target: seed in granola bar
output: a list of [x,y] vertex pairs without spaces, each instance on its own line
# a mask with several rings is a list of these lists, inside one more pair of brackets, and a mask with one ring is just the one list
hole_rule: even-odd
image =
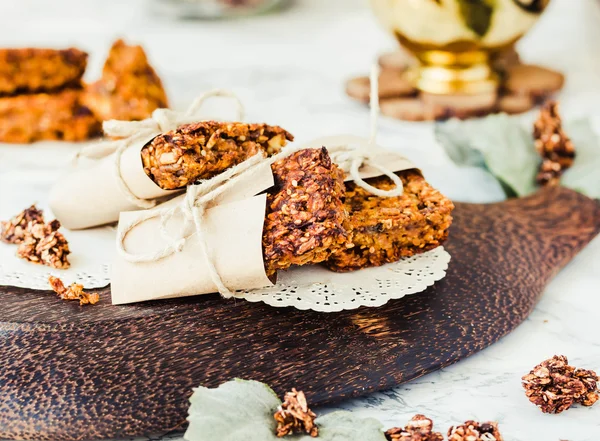
[[443,441],[443,437],[441,433],[433,431],[433,421],[423,415],[417,414],[409,422],[406,427],[402,428],[398,427],[390,429],[385,432],[386,439],[389,441]]
[[47,224],[30,222],[27,227],[24,238],[17,249],[17,256],[34,263],[38,263],[58,269],[66,269],[70,267],[68,256],[70,252],[67,240],[58,230],[60,227],[60,223],[57,219]]
[[65,287],[61,279],[50,275],[48,281],[51,287],[58,295],[62,300],[79,300],[80,305],[92,304],[91,305],[98,303],[99,299],[99,294],[95,293],[88,293],[83,291],[83,285],[75,283],[71,284],[69,287]]
[[287,435],[303,433],[309,434],[312,437],[318,437],[318,428],[315,423],[316,414],[309,409],[304,393],[293,388],[292,391],[285,394],[284,401],[275,414],[274,418],[277,422],[276,433],[277,437],[283,437]]
[[31,205],[31,206],[12,218],[8,221],[0,221],[0,240],[7,243],[16,244],[20,244],[24,239],[27,226],[31,223],[44,223],[44,219],[42,210],[38,210],[35,205]]
[[448,432],[448,441],[504,441],[498,429],[498,422],[489,422],[481,423],[470,420],[461,425],[451,427]]
[[591,406],[599,400],[598,387],[599,377],[594,371],[576,368],[569,365],[567,357],[562,355],[556,355],[550,359],[544,361],[532,369],[529,374],[522,377],[523,386],[530,401],[541,409],[545,413],[560,413],[570,408],[573,404],[577,403],[587,406]]

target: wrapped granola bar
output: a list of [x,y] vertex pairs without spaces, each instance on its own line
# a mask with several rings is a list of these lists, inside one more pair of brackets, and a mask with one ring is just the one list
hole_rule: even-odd
[[211,121],[183,124],[176,124],[174,130],[163,130],[153,119],[140,122],[124,123],[133,130],[129,135],[136,137],[132,142],[130,138],[105,143],[107,149],[118,150],[88,165],[81,165],[58,181],[51,190],[50,203],[52,211],[65,227],[72,229],[83,229],[117,221],[121,212],[151,207],[156,200],[172,197],[185,189],[186,185],[212,177],[256,154],[266,156],[277,151],[293,137],[281,128],[264,124],[230,123]]
[[[272,279],[276,271],[294,266],[322,262],[345,246],[348,237],[344,224],[347,218],[343,205],[343,173],[331,160],[325,148],[300,150],[272,164],[260,164],[248,178],[239,180],[229,192],[216,199],[205,213],[201,207],[192,208],[201,219],[202,235],[197,231],[198,225],[186,225],[186,216],[175,209],[169,212],[164,210],[178,207],[186,201],[183,196],[167,203],[158,213],[146,212],[130,212],[121,214],[118,237],[123,238],[123,246],[127,253],[144,256],[165,248],[170,239],[183,231],[185,240],[182,247],[169,253],[158,252],[154,257],[137,261],[119,255],[113,267],[112,300],[116,304],[217,292],[219,288],[211,274],[212,265],[228,290],[256,288],[272,285]],[[172,215],[165,225],[168,235],[161,234],[161,223],[167,212]]]

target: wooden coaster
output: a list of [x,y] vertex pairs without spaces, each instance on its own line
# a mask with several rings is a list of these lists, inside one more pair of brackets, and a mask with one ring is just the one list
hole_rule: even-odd
[[[406,78],[403,74],[416,60],[403,50],[381,55],[378,61],[382,69],[379,81],[379,97],[382,114],[398,119],[410,121],[422,121],[441,120],[454,117],[462,119],[484,116],[492,113],[503,112],[514,114],[527,112],[553,94],[561,90],[564,84],[564,77],[561,73],[539,66],[522,64],[518,54],[514,49],[509,49],[494,56],[493,65],[503,80],[497,92],[478,95],[438,95],[419,92]],[[364,76],[351,79],[346,83],[346,92],[351,98],[364,103],[369,103],[370,86],[368,77]]]

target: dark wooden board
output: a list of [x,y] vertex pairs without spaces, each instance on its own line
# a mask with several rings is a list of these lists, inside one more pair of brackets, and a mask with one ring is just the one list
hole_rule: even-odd
[[270,383],[279,394],[293,386],[306,391],[310,401],[318,405],[391,387],[444,367],[483,349],[511,331],[529,315],[550,278],[600,231],[600,204],[566,189],[549,189],[528,198],[489,205],[458,204],[447,250],[453,255],[446,278],[423,293],[388,303],[382,307],[327,314],[278,308],[241,301],[225,301],[215,295],[126,306],[111,306],[109,289],[101,291],[102,303],[93,307],[80,307],[74,302],[61,302],[50,294],[6,287],[0,289],[0,438],[21,439],[70,440],[133,436],[162,432],[183,426],[192,388],[201,384],[215,386],[236,376]]

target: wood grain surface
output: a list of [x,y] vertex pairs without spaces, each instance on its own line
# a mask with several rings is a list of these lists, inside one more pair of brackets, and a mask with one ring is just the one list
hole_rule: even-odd
[[566,189],[548,189],[528,198],[489,205],[457,204],[451,237],[446,246],[452,257],[447,277],[423,293],[393,301],[380,308],[365,308],[333,314],[316,313],[223,299],[216,295],[123,306],[110,306],[110,289],[101,290],[101,303],[93,307],[81,307],[75,302],[65,302],[46,292],[0,287],[0,439],[73,440],[126,437],[164,432],[184,425],[192,388],[199,385],[215,386],[234,377],[259,380],[271,384],[279,394],[294,386],[306,392],[311,403],[322,404],[395,386],[453,363],[487,347],[519,325],[529,315],[548,281],[600,231],[600,204]]

